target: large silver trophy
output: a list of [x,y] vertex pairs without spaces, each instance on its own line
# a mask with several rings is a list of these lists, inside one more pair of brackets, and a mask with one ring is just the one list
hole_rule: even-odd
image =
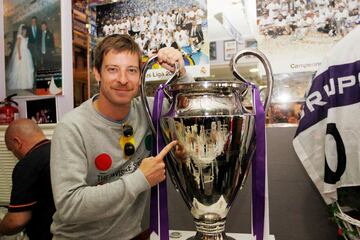
[[[174,140],[178,140],[178,145],[170,153],[166,162],[168,171],[173,183],[182,196],[194,219],[197,232],[193,239],[201,239],[205,240],[216,239],[228,239],[225,233],[225,227],[226,217],[238,190],[243,186],[249,170],[256,143],[255,138],[255,107],[253,102],[253,108],[245,108],[243,101],[246,94],[251,94],[248,81],[239,74],[235,66],[238,60],[242,57],[248,55],[254,56],[260,60],[264,66],[267,78],[266,96],[264,101],[265,113],[269,106],[273,83],[271,68],[269,62],[261,52],[253,49],[246,49],[237,53],[231,61],[231,68],[233,75],[239,80],[231,81],[203,81],[187,83],[177,83],[174,77],[169,79],[164,90],[169,106],[167,112],[162,113],[160,120],[161,131],[166,144]],[[153,56],[143,68],[141,88],[141,95],[150,125],[155,133],[151,118],[151,113],[145,92],[145,77],[149,64],[157,58]]]

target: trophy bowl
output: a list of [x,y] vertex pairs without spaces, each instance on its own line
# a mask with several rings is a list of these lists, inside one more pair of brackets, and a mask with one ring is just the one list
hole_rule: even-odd
[[[252,49],[239,52],[234,58],[231,63],[233,74],[239,80],[233,81],[204,81],[185,83],[177,83],[173,78],[169,79],[165,85],[164,91],[169,103],[169,110],[161,115],[160,120],[161,133],[166,144],[174,140],[178,141],[177,146],[168,154],[166,164],[170,178],[191,212],[196,226],[196,235],[191,239],[228,239],[225,233],[225,222],[232,203],[238,191],[244,184],[249,170],[256,145],[255,124],[255,107],[247,109],[244,105],[244,96],[249,93],[250,84],[239,74],[234,66],[239,58],[246,55],[252,55],[260,59],[266,70],[268,83],[265,102],[265,110],[268,106],[273,82],[270,65],[261,52]],[[141,94],[143,102],[148,114],[148,119],[152,118],[145,95],[145,81],[143,76],[141,88]]]

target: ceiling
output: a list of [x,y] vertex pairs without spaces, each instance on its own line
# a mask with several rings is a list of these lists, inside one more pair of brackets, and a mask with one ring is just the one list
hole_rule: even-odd
[[[243,40],[254,39],[255,37],[256,11],[256,1],[252,0],[207,0],[208,18],[208,33],[209,41],[221,41],[235,38],[233,34],[229,34],[228,28],[230,24],[232,29],[239,34]],[[210,77],[206,79],[233,79],[234,77],[231,72],[230,68],[228,64],[211,64]],[[240,63],[237,70],[247,79],[253,81],[258,81],[261,79],[258,72],[250,72],[250,69],[257,68],[258,62],[254,61],[255,62],[247,62],[246,64]],[[223,24],[219,21],[219,17],[215,17],[216,15],[225,18]]]
[[222,13],[223,15],[234,28],[241,34],[244,39],[254,38],[254,24],[256,23],[255,16],[256,12],[255,8],[256,8],[254,0],[208,0],[208,28],[209,30],[208,35],[210,40],[213,41],[231,39],[235,38],[233,36],[229,35],[225,28],[214,16],[219,13]]

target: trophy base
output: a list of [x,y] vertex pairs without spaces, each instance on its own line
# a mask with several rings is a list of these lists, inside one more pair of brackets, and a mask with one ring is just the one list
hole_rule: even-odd
[[205,235],[201,233],[197,232],[195,236],[186,239],[189,240],[236,240],[233,238],[228,236],[224,233],[221,233],[213,235]]

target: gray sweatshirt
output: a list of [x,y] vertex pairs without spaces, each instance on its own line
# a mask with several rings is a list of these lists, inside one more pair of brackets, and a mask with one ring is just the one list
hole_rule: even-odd
[[[51,230],[54,235],[53,239],[130,239],[141,232],[141,221],[149,192],[150,187],[145,177],[138,167],[142,159],[150,155],[151,147],[151,133],[139,98],[133,99],[130,112],[126,119],[121,122],[112,122],[100,115],[94,108],[92,104],[94,98],[85,101],[82,105],[65,115],[57,125],[52,139],[51,156],[51,179],[56,209]],[[123,133],[122,129],[123,123],[133,126],[136,151],[130,161],[124,157],[123,151],[119,144],[119,140]]]

